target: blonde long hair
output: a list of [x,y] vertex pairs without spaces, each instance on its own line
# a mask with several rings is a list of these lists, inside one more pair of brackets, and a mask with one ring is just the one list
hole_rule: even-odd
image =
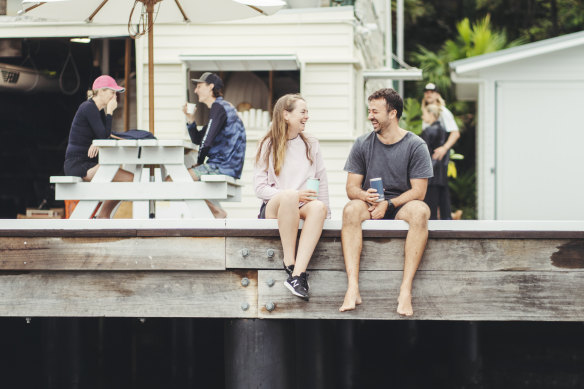
[[[285,161],[286,146],[288,131],[288,124],[284,118],[284,111],[292,112],[294,109],[298,100],[306,100],[299,94],[287,94],[278,99],[273,110],[272,123],[268,132],[260,141],[258,147],[256,155],[256,165],[263,164],[268,168],[270,155],[273,155],[274,171],[278,176]],[[302,133],[298,133],[300,137],[306,145],[306,155],[311,164],[313,163],[310,153],[310,146],[306,137]],[[263,145],[266,144],[267,148],[266,152],[262,153]]]
[[440,105],[436,104],[432,103],[434,104],[429,104],[422,108],[422,109],[426,111],[435,117],[435,120],[438,120],[441,114],[441,111],[442,109]]

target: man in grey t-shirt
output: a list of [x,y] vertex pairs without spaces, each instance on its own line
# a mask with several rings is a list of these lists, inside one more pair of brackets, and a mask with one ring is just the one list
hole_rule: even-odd
[[[403,101],[395,90],[387,88],[373,93],[369,98],[369,118],[375,131],[359,137],[353,146],[344,168],[348,173],[346,188],[350,201],[343,210],[342,238],[343,251],[348,279],[348,288],[340,312],[352,310],[362,302],[359,291],[358,278],[362,241],[361,222],[370,219],[393,219],[406,221],[410,226],[406,239],[403,277],[399,295],[397,311],[400,315],[411,316],[413,312],[411,299],[412,283],[426,245],[428,234],[427,222],[430,216],[430,210],[424,202],[428,179],[433,176],[432,162],[426,143],[419,137],[399,127],[399,122],[403,109]],[[370,178],[382,178],[385,200],[378,202],[379,194],[370,185]]]

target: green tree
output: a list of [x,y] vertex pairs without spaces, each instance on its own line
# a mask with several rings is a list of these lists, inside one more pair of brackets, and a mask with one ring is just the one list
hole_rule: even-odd
[[512,37],[523,37],[531,41],[535,41],[582,30],[584,23],[584,2],[580,0],[519,0],[515,1],[491,0],[476,0],[476,9],[479,14],[490,13],[498,27],[507,29]]
[[457,35],[452,39],[447,39],[439,50],[433,51],[421,45],[418,46],[418,51],[412,54],[411,61],[419,66],[423,70],[424,80],[417,84],[417,91],[418,99],[408,98],[405,102],[404,113],[402,123],[403,127],[418,134],[421,129],[421,109],[419,101],[421,100],[425,83],[432,82],[437,85],[443,97],[449,102],[448,107],[455,115],[463,137],[455,147],[460,154],[471,156],[463,161],[458,161],[461,174],[455,180],[451,180],[450,184],[454,209],[462,209],[464,218],[476,218],[476,198],[474,158],[474,105],[466,102],[459,102],[455,100],[450,75],[449,63],[456,60],[494,52],[523,43],[522,38],[509,42],[505,31],[493,28],[490,16],[488,15],[473,24],[466,17],[456,24]]
[[449,63],[453,61],[457,60],[494,52],[502,49],[519,45],[525,43],[525,39],[516,39],[510,43],[504,30],[498,31],[492,27],[490,15],[487,15],[481,20],[471,25],[469,19],[465,18],[456,25],[457,35],[455,39],[449,39],[443,44],[441,49],[435,53],[421,45],[418,48],[418,52],[412,53],[412,62],[418,64],[423,71],[424,77],[424,82],[419,84],[422,86],[427,82],[431,81],[437,85],[444,97],[449,101],[452,96]]

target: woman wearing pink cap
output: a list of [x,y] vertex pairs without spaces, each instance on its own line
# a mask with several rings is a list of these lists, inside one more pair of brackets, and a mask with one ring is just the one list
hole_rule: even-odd
[[[112,115],[117,106],[116,92],[124,92],[125,89],[119,86],[112,77],[103,74],[94,81],[90,98],[81,104],[76,113],[72,123],[66,153],[64,167],[65,174],[80,177],[85,181],[91,181],[99,167],[97,157],[99,149],[92,145],[93,139],[109,139],[112,126]],[[111,213],[118,201],[104,201],[97,218],[109,218]],[[112,181],[133,181],[133,174],[120,168]]]

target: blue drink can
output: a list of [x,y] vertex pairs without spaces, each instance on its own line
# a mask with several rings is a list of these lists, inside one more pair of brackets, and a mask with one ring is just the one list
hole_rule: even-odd
[[379,178],[374,178],[370,179],[370,187],[376,190],[379,195],[379,200],[378,198],[377,202],[381,202],[385,199],[384,194],[382,178],[378,177]]

